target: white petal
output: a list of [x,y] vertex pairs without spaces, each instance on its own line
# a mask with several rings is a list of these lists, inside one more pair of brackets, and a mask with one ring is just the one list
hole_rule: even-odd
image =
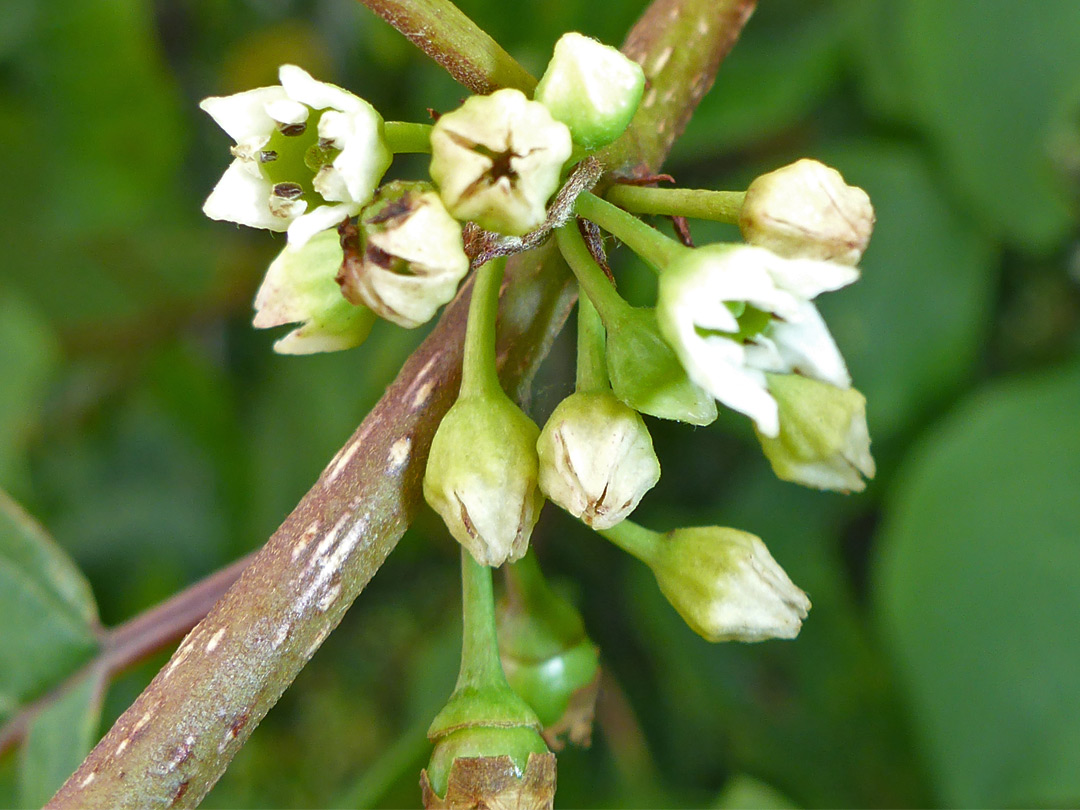
[[812,303],[806,302],[802,305],[798,319],[784,322],[774,322],[769,333],[789,370],[845,389],[851,387],[851,379],[842,356],[818,311]]
[[279,70],[279,77],[282,86],[290,98],[317,110],[331,108],[347,112],[356,111],[364,102],[356,96],[337,86],[316,80],[304,70],[294,65],[282,65]]
[[762,257],[762,263],[772,277],[777,286],[803,299],[811,299],[823,292],[839,289],[852,283],[860,277],[859,268],[833,262],[808,259],[786,259],[761,248],[753,248],[767,255]]
[[315,191],[325,200],[331,202],[350,202],[349,189],[341,172],[332,165],[323,165],[312,180]]
[[350,334],[331,334],[319,331],[318,327],[311,324],[306,324],[295,329],[273,344],[274,353],[288,355],[301,355],[326,352],[333,352],[352,348],[357,345],[357,340]]
[[199,107],[207,112],[224,131],[238,143],[269,136],[275,128],[275,122],[266,111],[266,107],[269,103],[287,98],[283,87],[274,86],[254,89],[228,96],[218,97],[208,97],[200,102]]
[[361,106],[353,114],[324,113],[319,122],[319,135],[332,141],[336,147],[342,150],[333,162],[334,169],[339,173],[344,184],[345,193],[325,198],[334,201],[351,201],[365,204],[371,200],[374,189],[392,161],[392,155],[382,138],[382,119],[374,109],[364,101],[357,99]]
[[303,104],[287,98],[273,100],[265,106],[266,112],[273,120],[281,124],[290,125],[300,124],[306,121],[310,113],[309,108]]
[[676,350],[691,380],[725,405],[750,417],[764,434],[775,437],[779,431],[779,417],[776,402],[768,392],[764,372],[745,364],[743,346],[727,338],[716,336],[701,338],[695,335],[691,337],[684,334],[681,344]]
[[246,166],[244,160],[237,159],[230,164],[203,206],[204,213],[212,219],[235,222],[250,227],[268,229],[274,231],[285,231],[289,221],[275,216],[270,211],[269,200],[273,185],[268,179],[253,176]]
[[311,211],[296,219],[288,227],[288,239],[290,246],[297,248],[303,247],[315,234],[335,226],[346,218],[356,215],[360,209],[360,205],[350,203],[330,206],[318,206]]

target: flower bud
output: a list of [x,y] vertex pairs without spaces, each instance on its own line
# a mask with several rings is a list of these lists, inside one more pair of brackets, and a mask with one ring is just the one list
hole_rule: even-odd
[[532,707],[544,728],[543,737],[554,750],[561,750],[563,734],[574,744],[589,745],[600,673],[597,647],[588,639],[582,619],[576,608],[551,588],[543,577],[533,555],[527,555],[523,560],[507,569],[507,595],[499,604],[497,614],[499,651],[504,672],[511,687]]
[[605,323],[607,333],[606,360],[612,388],[616,397],[635,410],[659,418],[680,421],[701,426],[709,424],[717,418],[717,409],[711,395],[691,380],[675,352],[661,335],[655,311],[650,309],[628,307]]
[[472,96],[458,109],[440,117],[434,126],[431,136],[432,158],[429,171],[449,212],[458,219],[474,221],[484,229],[508,235],[522,236],[545,222],[547,201],[558,188],[562,166],[570,156],[572,148],[570,134],[565,125],[555,120],[542,104],[528,100],[520,91],[506,88],[487,96]]
[[370,332],[375,316],[368,308],[352,304],[343,297],[334,279],[343,258],[337,232],[324,230],[301,247],[287,246],[271,264],[256,296],[253,325],[257,328],[266,328],[295,323],[303,324],[274,344],[274,351],[283,354],[304,354],[345,349],[361,344]]
[[662,592],[691,628],[709,641],[738,641],[753,642],[773,638],[791,639],[797,635],[811,605],[805,593],[795,586],[758,537],[736,529],[717,527],[699,527],[674,530],[663,536],[649,562]]
[[383,186],[374,202],[363,210],[360,220],[362,242],[359,261],[344,264],[337,278],[342,292],[350,302],[366,305],[378,315],[405,328],[414,328],[430,320],[438,309],[453,297],[461,280],[469,269],[469,259],[464,253],[461,225],[448,214],[438,194],[427,184],[398,182]]
[[563,34],[555,46],[553,56],[534,93],[535,100],[545,105],[555,119],[569,127],[574,142],[588,149],[599,148],[617,139],[627,127],[641,100],[645,82],[641,67],[614,48],[575,32]]
[[466,808],[519,808],[523,810],[550,810],[553,806],[556,783],[556,757],[545,748],[541,737],[534,729],[518,728],[465,729],[454,733],[438,744],[428,767],[421,774],[422,799],[425,808],[462,810]]
[[538,489],[537,426],[503,394],[499,396],[472,396],[459,399],[443,418],[432,442],[423,484],[425,499],[442,517],[452,535],[467,548],[478,563],[495,567],[520,558],[525,552],[544,500]]
[[862,476],[874,478],[875,466],[870,450],[864,396],[854,388],[843,389],[797,375],[769,374],[768,380],[769,391],[779,406],[780,430],[776,439],[757,433],[765,454],[779,478],[819,489],[858,493],[866,487]]
[[848,265],[857,265],[869,241],[875,220],[875,214],[868,195],[860,188],[847,185],[838,171],[814,160],[802,159],[794,163],[758,177],[749,186],[740,212],[739,225],[744,238],[751,244],[766,248],[784,257],[829,260]]
[[648,430],[639,414],[621,402],[610,392],[577,392],[560,402],[542,430],[537,446],[540,463],[540,488],[548,498],[593,528],[606,529],[616,525],[634,510],[643,496],[659,480],[660,469]]

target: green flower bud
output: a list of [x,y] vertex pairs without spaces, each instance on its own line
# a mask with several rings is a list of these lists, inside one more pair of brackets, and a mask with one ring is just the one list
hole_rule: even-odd
[[608,317],[605,323],[607,334],[606,360],[612,388],[617,397],[636,411],[660,418],[681,421],[696,425],[708,425],[717,418],[717,410],[713,397],[691,380],[675,352],[660,334],[655,310],[627,307],[623,311]]
[[546,202],[558,188],[562,166],[570,156],[572,148],[569,130],[561,123],[553,119],[544,105],[528,100],[520,91],[506,88],[487,96],[472,96],[458,109],[439,117],[431,133],[432,158],[429,171],[449,212],[458,219],[474,221],[484,229],[508,235],[523,236],[546,221]]
[[256,296],[253,325],[257,328],[269,328],[286,324],[301,323],[298,327],[274,344],[274,351],[283,354],[304,354],[347,349],[361,344],[371,330],[376,315],[365,307],[353,305],[343,297],[335,280],[343,255],[337,232],[325,231],[315,235],[301,247],[287,246],[271,264]]
[[565,124],[570,130],[574,142],[588,149],[599,148],[617,139],[626,129],[642,98],[645,80],[641,67],[614,48],[577,33],[571,32],[563,35],[555,45],[553,56],[534,93],[535,100],[545,105],[555,119]]
[[772,638],[790,639],[797,635],[811,605],[805,593],[795,586],[758,537],[747,532],[721,527],[702,527],[675,530],[663,535],[647,562],[651,567],[662,592],[691,628],[709,641],[736,641],[754,642]]
[[640,415],[609,392],[576,392],[559,404],[542,430],[537,447],[540,463],[540,488],[549,499],[594,528],[606,530],[632,513],[644,495],[659,480],[660,468],[649,433]]
[[865,487],[864,477],[873,478],[875,471],[866,419],[864,396],[854,388],[845,389],[797,375],[769,374],[768,387],[779,408],[780,430],[776,439],[757,433],[765,454],[779,478],[819,489],[852,492],[862,491]]
[[817,161],[802,159],[794,163],[756,178],[748,189],[740,212],[739,226],[746,241],[788,258],[803,258],[834,261],[842,264],[857,265],[867,246],[876,218],[868,195],[860,188],[847,185],[839,172]]
[[425,499],[442,517],[451,533],[481,565],[495,566],[518,559],[524,554],[543,503],[538,487],[537,426],[504,395],[464,397],[458,400],[443,419],[432,442],[423,484]]
[[349,301],[365,305],[382,317],[406,328],[414,328],[430,320],[439,308],[453,298],[460,282],[469,269],[469,260],[465,254],[460,224],[448,214],[440,198],[429,184],[398,182],[383,186],[372,204],[363,210],[360,219],[362,245],[360,262],[344,264],[338,278],[342,292]]
[[575,607],[552,590],[543,577],[533,554],[507,569],[507,597],[500,602],[497,613],[499,648],[503,670],[510,685],[533,708],[544,727],[544,737],[554,749],[561,748],[560,735],[566,734],[574,744],[587,745],[590,740],[600,672],[597,647],[588,639],[581,617]]

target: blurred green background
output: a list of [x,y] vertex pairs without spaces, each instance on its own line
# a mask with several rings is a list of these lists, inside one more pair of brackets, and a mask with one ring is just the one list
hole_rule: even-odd
[[[824,159],[870,193],[879,217],[860,283],[820,302],[868,405],[879,475],[862,497],[813,493],[773,478],[743,418],[727,417],[706,430],[651,422],[665,475],[637,515],[655,528],[718,522],[758,533],[815,605],[797,642],[710,646],[687,629],[659,594],[648,571],[549,506],[535,537],[544,567],[578,601],[610,677],[593,748],[560,755],[560,806],[708,807],[1076,806],[1080,801],[1080,186],[1080,5],[1073,0],[767,0],[756,14],[666,167],[682,184],[741,189],[755,175],[805,155]],[[292,61],[371,100],[387,119],[426,120],[426,108],[452,109],[465,91],[353,0],[5,0],[0,11],[0,143],[6,192],[0,234],[0,485],[41,522],[87,578],[104,624],[117,624],[259,545],[276,528],[380,394],[420,336],[381,322],[362,348],[332,356],[278,357],[249,325],[252,294],[282,239],[203,219],[199,206],[228,161],[228,140],[196,106],[199,98],[274,83],[277,65]],[[206,807],[415,807],[427,749],[422,730],[454,684],[459,640],[456,550],[427,511],[209,796]],[[72,671],[92,651],[84,629],[95,608],[77,572],[49,553],[34,565],[44,585],[0,558],[0,720]],[[42,802],[162,664],[163,654],[112,684],[98,720],[91,683],[75,690],[20,750],[0,760],[0,807]],[[632,0],[527,0],[462,0],[461,6],[537,75],[561,31],[575,29],[617,44],[645,4]],[[560,341],[539,378],[534,414],[540,420],[571,387],[571,341]],[[624,260],[624,288],[646,301],[650,279]],[[693,222],[697,240],[732,238],[732,231]],[[423,164],[403,162],[399,173],[417,175]]]

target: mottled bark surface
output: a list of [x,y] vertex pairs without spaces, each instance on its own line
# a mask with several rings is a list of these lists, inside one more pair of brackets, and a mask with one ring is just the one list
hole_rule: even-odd
[[[332,630],[392,550],[422,503],[421,482],[431,437],[457,392],[470,284],[466,285],[363,423],[328,465],[312,488],[207,617],[192,630],[163,669],[47,805],[54,808],[117,807],[195,807],[222,774],[232,757]],[[610,172],[655,171],[706,89],[752,9],[754,0],[657,0],[630,34],[625,50],[643,65],[649,81],[643,105],[626,136],[601,156]],[[532,376],[570,311],[576,293],[563,264],[550,244],[511,259],[500,309],[498,357],[505,386],[520,401],[526,401]],[[393,23],[395,9],[413,20],[422,4],[414,0],[382,2],[368,4]],[[421,32],[431,50],[450,49],[455,39],[440,40],[438,26]]]

